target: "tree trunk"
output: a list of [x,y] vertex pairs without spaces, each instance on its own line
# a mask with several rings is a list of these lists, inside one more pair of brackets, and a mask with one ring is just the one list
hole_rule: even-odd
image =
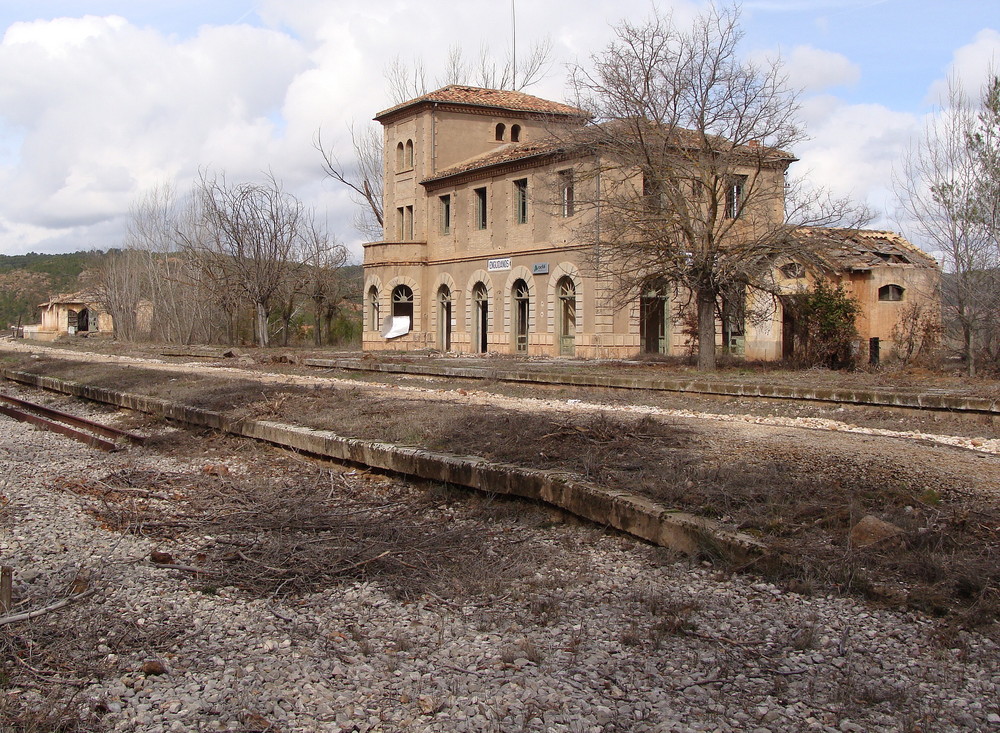
[[716,293],[710,289],[699,289],[697,296],[698,322],[698,359],[697,368],[702,371],[713,371],[716,367],[716,323],[715,319],[716,301]]
[[323,346],[322,329],[322,320],[323,308],[322,301],[318,300],[314,300],[315,305],[314,318],[314,346],[319,347]]
[[967,374],[970,378],[976,376],[975,344],[974,333],[971,324],[965,324],[963,328],[964,344],[965,357],[966,359]]
[[256,306],[256,319],[257,341],[259,346],[263,348],[269,346],[268,327],[268,314],[266,304],[257,301]]

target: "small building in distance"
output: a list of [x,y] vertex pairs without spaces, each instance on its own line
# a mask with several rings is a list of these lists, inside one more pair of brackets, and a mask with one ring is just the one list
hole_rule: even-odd
[[38,306],[41,318],[41,324],[23,326],[23,338],[44,341],[53,341],[62,336],[79,334],[86,335],[101,333],[110,335],[113,331],[113,321],[111,315],[103,310],[92,295],[85,292],[71,294],[61,294]]
[[[562,132],[582,125],[590,118],[584,110],[518,92],[451,85],[385,110],[374,117],[384,128],[384,240],[364,244],[364,351],[434,350],[467,354],[488,353],[596,358],[632,358],[641,353],[675,355],[692,353],[692,301],[690,294],[671,283],[652,280],[627,303],[615,302],[608,278],[594,269],[593,245],[584,241],[588,214],[579,203],[595,196],[586,187],[602,185],[594,171],[593,154],[569,153],[559,141]],[[797,231],[806,244],[820,243],[832,253],[826,267],[807,271],[801,263],[775,262],[775,293],[744,296],[753,303],[720,304],[716,342],[722,348],[751,359],[779,360],[789,355],[794,327],[784,312],[783,295],[798,292],[820,276],[858,299],[864,312],[857,325],[864,342],[886,351],[902,307],[918,298],[936,303],[939,271],[934,260],[898,236],[887,232],[819,229]],[[778,151],[758,172],[770,186],[783,190],[785,169],[795,158]],[[726,196],[727,210],[741,196],[738,182]],[[767,216],[781,217],[780,205]],[[751,305],[757,317],[745,317]]]

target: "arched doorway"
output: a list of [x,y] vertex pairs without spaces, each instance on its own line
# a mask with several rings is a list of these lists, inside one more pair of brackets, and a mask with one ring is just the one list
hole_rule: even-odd
[[640,329],[641,349],[643,353],[654,354],[665,354],[669,352],[669,302],[668,289],[666,283],[660,279],[649,283],[645,286],[640,297]]
[[530,310],[530,292],[527,284],[523,279],[519,279],[514,282],[512,289],[512,329],[513,341],[516,353],[526,353],[528,349],[528,329]]
[[576,289],[573,280],[568,276],[563,276],[557,283],[559,354],[565,356],[573,356],[575,352],[576,308]]
[[90,332],[90,322],[91,320],[89,308],[82,308],[77,315],[77,328],[78,332]]
[[474,304],[473,329],[474,347],[477,353],[488,353],[488,334],[489,302],[486,284],[479,282],[474,286],[472,295]]
[[437,293],[438,311],[438,348],[442,351],[446,352],[451,350],[452,329],[452,299],[451,292],[447,285],[441,285]]

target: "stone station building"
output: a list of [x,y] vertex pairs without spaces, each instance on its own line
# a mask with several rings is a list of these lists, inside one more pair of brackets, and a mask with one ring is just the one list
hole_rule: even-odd
[[[652,284],[624,307],[613,307],[608,284],[589,264],[590,245],[580,238],[588,215],[577,203],[595,178],[584,174],[588,161],[568,155],[556,140],[560,130],[581,125],[589,118],[583,110],[518,92],[451,85],[378,113],[375,119],[384,126],[384,239],[364,245],[365,292],[363,346],[366,351],[435,349],[444,352],[626,358],[642,353],[685,354],[692,348],[684,314],[691,299],[667,283]],[[886,350],[903,305],[915,299],[935,301],[940,272],[934,260],[893,233],[850,230],[799,230],[805,242],[820,238],[833,254],[825,276],[860,300],[863,311],[858,326],[862,342]],[[779,297],[770,297],[765,316],[737,325],[719,323],[717,344],[749,358],[775,360],[788,355],[790,326]],[[795,262],[775,262],[778,283],[790,293],[803,290],[814,278]],[[779,187],[792,157],[776,159],[766,172]]]

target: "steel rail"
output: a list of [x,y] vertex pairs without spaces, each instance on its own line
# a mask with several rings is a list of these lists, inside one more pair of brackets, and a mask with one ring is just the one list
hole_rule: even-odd
[[0,394],[0,408],[0,413],[21,421],[71,437],[101,450],[115,450],[119,447],[115,441],[123,439],[140,444],[144,441],[142,437],[107,425],[51,408],[7,395]]

